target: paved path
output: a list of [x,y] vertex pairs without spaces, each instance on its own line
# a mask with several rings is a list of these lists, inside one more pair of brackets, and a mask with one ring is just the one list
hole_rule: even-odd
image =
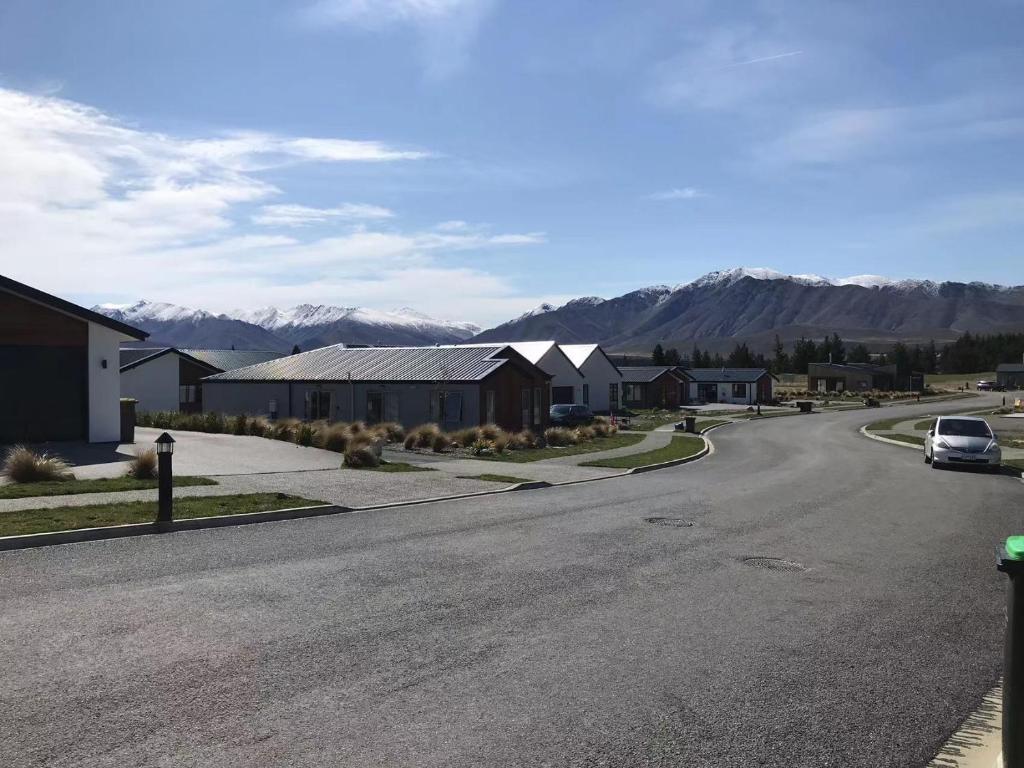
[[[697,464],[583,485],[326,518],[0,553],[0,706],[0,751],[7,766],[239,766],[684,766],[688,768],[922,768],[1000,674],[1005,581],[993,568],[993,546],[1020,527],[1024,484],[1010,477],[960,471],[930,473],[914,453],[866,440],[855,431],[872,416],[855,412],[765,420],[715,433],[716,454]],[[804,564],[806,571],[767,571],[742,564],[750,556],[781,557]],[[651,525],[651,516],[692,520],[692,528]]]

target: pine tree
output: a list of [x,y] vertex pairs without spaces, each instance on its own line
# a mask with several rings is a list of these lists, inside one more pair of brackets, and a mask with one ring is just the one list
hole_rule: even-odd
[[656,365],[665,365],[665,354],[662,346],[659,342],[654,348],[652,354],[652,362]]
[[293,355],[298,354],[302,351],[301,350],[298,344],[294,344],[291,353]]

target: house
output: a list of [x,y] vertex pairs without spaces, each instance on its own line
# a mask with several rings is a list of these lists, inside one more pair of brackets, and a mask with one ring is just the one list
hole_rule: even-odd
[[263,362],[282,357],[282,353],[269,351],[184,349],[169,347],[150,348],[123,348],[120,352],[121,396],[137,399],[137,411],[178,411],[190,413],[202,412],[202,378],[222,372]]
[[619,367],[622,378],[622,394],[621,407],[626,408],[658,408],[675,409],[686,401],[687,377],[675,366]]
[[773,398],[773,388],[775,377],[764,368],[687,368],[682,371],[688,379],[687,401],[698,403],[726,403],[751,405],[770,402]]
[[996,369],[996,385],[1009,389],[1019,389],[1024,388],[1024,364],[999,364]]
[[87,440],[91,442],[115,442],[120,438],[120,383],[118,369],[120,343],[148,338],[145,332],[8,278],[0,276],[0,438],[0,444],[69,440]]
[[584,381],[582,388],[581,403],[587,405],[595,412],[611,412],[621,407],[622,373],[598,344],[558,345],[562,351],[582,374]]
[[[585,396],[590,395],[583,376],[577,367],[554,341],[529,341],[527,342],[511,342],[505,343],[525,358],[552,376],[550,400],[552,404],[587,404]],[[477,344],[462,344],[461,347],[481,346]],[[483,346],[494,346],[485,344]]]
[[808,379],[807,390],[828,393],[840,393],[844,391],[865,391],[872,390],[895,391],[922,391],[924,387],[924,376],[920,373],[899,374],[896,364],[882,365],[843,363],[811,363],[808,367]]
[[493,422],[510,431],[529,428],[539,432],[548,426],[550,375],[521,355],[509,344],[488,345],[372,348],[345,348],[339,344],[206,377],[203,381],[204,410],[214,412],[347,421],[360,420],[370,423],[395,420],[407,428],[434,421],[447,430]]

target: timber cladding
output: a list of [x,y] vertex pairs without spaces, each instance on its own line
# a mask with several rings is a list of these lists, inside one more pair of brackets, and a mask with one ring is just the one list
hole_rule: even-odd
[[0,345],[9,346],[88,347],[88,322],[78,319],[7,292],[0,289]]
[[[494,391],[494,422],[504,429],[514,431],[527,428],[539,433],[549,425],[550,394],[549,389],[550,378],[533,365],[520,365],[515,358],[510,358],[508,362],[480,382],[480,405],[479,424],[488,423],[487,402],[487,391]],[[524,407],[524,396],[529,398],[529,423],[523,423]]]

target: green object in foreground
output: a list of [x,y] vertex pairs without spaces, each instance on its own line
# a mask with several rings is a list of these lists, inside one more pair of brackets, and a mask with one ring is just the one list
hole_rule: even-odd
[[[78,506],[68,506],[0,513],[0,536],[20,535],[135,523],[155,522],[157,508],[157,501],[147,501]],[[233,515],[319,505],[323,503],[285,494],[271,493],[181,497],[174,500],[174,519],[185,519]]]
[[1007,554],[1011,560],[1024,560],[1024,535],[1015,535],[1007,538],[1005,546]]
[[[0,486],[0,499],[11,499],[31,497],[84,494],[156,489],[158,484],[156,479],[139,480],[131,477],[108,478],[20,483],[7,483]],[[208,478],[189,476],[174,476],[173,485],[178,488],[183,487],[207,485],[217,485],[216,481]]]
[[641,453],[594,461],[582,464],[581,466],[589,466],[628,469],[682,459],[698,454],[703,449],[705,444],[703,438],[687,435],[673,437],[670,443],[665,447]]

